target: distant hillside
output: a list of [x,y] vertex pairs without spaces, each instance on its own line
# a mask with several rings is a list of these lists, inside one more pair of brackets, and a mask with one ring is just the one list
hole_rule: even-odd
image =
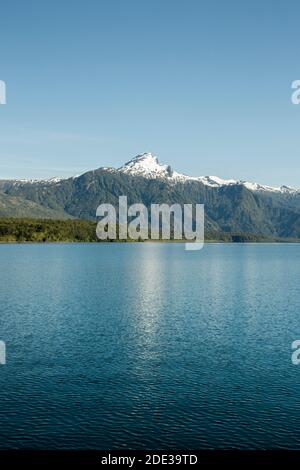
[[69,214],[67,214],[62,210],[53,210],[47,207],[37,203],[29,199],[19,196],[15,196],[4,193],[0,191],[0,217],[21,217],[44,218],[48,218],[63,219],[73,217]]

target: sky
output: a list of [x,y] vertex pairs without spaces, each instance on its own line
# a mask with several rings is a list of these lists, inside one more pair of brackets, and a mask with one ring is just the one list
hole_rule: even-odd
[[287,1],[183,0],[86,0],[0,1],[0,79],[5,81],[7,89],[7,105],[0,105],[0,178],[40,178],[75,175],[103,166],[118,167],[139,153],[150,152],[156,154],[161,162],[170,164],[177,171],[191,175],[209,175],[253,181],[276,186],[284,184],[300,188],[300,107],[291,103],[291,83],[300,78],[299,33],[300,2],[293,0]]

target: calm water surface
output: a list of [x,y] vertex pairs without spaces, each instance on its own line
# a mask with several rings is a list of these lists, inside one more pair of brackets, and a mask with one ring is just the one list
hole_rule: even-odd
[[220,448],[300,448],[300,368],[291,364],[291,342],[300,338],[300,245],[208,245],[200,252],[186,252],[182,244],[143,244],[7,245],[0,245],[1,281],[0,288],[1,338],[7,345],[7,366],[0,366],[0,448],[193,449]]

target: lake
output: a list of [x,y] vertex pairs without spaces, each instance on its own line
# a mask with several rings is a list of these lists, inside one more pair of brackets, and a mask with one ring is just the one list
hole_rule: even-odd
[[230,448],[249,449],[300,448],[300,367],[291,363],[291,343],[300,337],[300,244],[207,244],[202,251],[184,251],[184,244],[166,243],[100,243],[88,244],[0,245],[1,280],[0,289],[1,328],[0,339],[6,342],[8,364],[0,366],[0,398],[1,448],[62,449],[144,449],[148,450]]

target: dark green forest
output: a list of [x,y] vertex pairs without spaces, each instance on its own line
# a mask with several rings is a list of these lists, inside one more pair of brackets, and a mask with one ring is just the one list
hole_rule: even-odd
[[0,220],[0,242],[93,242],[97,241],[95,230],[96,226],[96,222],[74,219],[64,220],[42,219],[22,219],[4,218]]
[[[16,242],[20,243],[25,242],[37,242],[41,243],[48,242],[101,242],[97,239],[96,232],[96,226],[97,222],[93,221],[77,219],[57,220],[50,219],[8,218],[0,218],[0,242]],[[293,239],[273,238],[244,233],[238,233],[212,232],[206,231],[205,238],[205,242],[234,242],[238,243],[249,242],[273,242],[298,241]]]

